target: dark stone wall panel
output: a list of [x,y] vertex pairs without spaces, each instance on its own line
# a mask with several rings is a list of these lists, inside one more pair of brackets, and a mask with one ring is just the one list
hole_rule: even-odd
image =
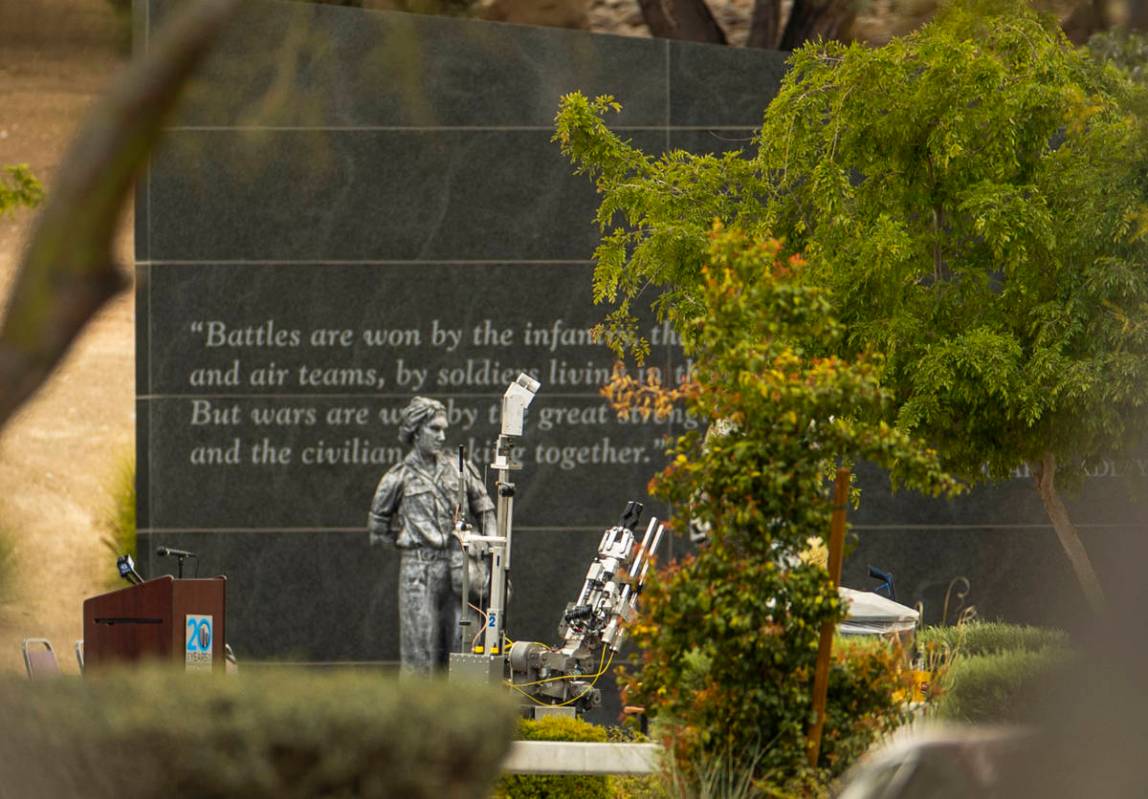
[[[623,424],[607,415],[595,388],[612,357],[602,348],[574,341],[553,348],[525,343],[525,329],[586,329],[604,314],[589,297],[598,195],[549,141],[559,95],[572,90],[617,95],[626,109],[608,120],[644,151],[754,152],[752,137],[784,71],[785,54],[290,3],[251,1],[190,89],[137,191],[137,440],[142,560],[154,571],[151,548],[160,543],[200,551],[204,572],[230,575],[232,640],[243,657],[297,660],[394,660],[395,559],[366,546],[365,514],[384,464],[362,458],[300,465],[304,450],[380,447],[383,461],[401,456],[393,413],[417,393],[444,398],[453,410],[450,444],[467,443],[480,467],[488,461],[498,398],[518,369],[534,370],[544,384],[529,417],[517,494],[511,633],[554,641],[557,620],[579,586],[600,534],[629,499],[644,499],[647,481],[660,462],[659,438],[692,423],[684,415],[658,424]],[[896,573],[902,601],[924,601],[928,619],[938,619],[948,582],[964,574],[982,616],[1048,623],[1068,616],[1080,600],[1075,581],[1026,476],[948,502],[889,492],[882,477],[862,469],[863,505],[852,517],[862,541],[847,565],[846,584],[864,588],[869,563]],[[1137,501],[1148,473],[1147,460],[1097,466],[1069,505],[1103,578],[1148,516]],[[300,333],[299,345],[206,346],[207,326],[257,330],[268,324]],[[423,343],[370,347],[360,338],[366,329],[419,330]],[[152,31],[174,0],[136,0],[136,27]],[[686,362],[679,348],[659,341],[651,360],[672,380]],[[307,381],[306,370],[375,370],[375,381]],[[253,412],[312,410],[315,423],[259,424]],[[229,453],[237,440],[239,463],[193,464],[197,447]],[[277,455],[289,447],[291,463],[254,463],[252,452],[265,436]],[[315,330],[354,331],[348,346],[311,343]],[[475,329],[516,332],[508,342],[471,338]],[[449,327],[466,337],[450,348],[432,333]],[[364,408],[361,421],[328,421],[332,409],[354,415]],[[598,371],[594,384],[573,377],[583,365]],[[618,447],[642,448],[619,463]],[[602,463],[608,436],[616,462]],[[256,374],[283,374],[274,382],[256,382]],[[660,330],[647,315],[642,330]]]
[[133,217],[133,257],[136,262],[145,262],[150,260],[149,236],[150,228],[149,216],[150,202],[149,182],[146,177],[136,182],[134,192]]
[[[382,473],[405,454],[394,418],[408,399],[303,397],[299,398],[157,398],[144,403],[152,435],[148,454],[151,514],[148,526],[155,530],[229,528],[364,528],[374,490]],[[622,424],[610,418],[604,400],[594,397],[540,398],[529,420],[520,453],[526,468],[513,478],[517,485],[515,524],[530,527],[598,527],[605,506],[613,519],[629,499],[647,502],[645,488],[649,477],[664,461],[654,439],[665,429],[653,424]],[[465,444],[480,473],[491,462],[498,426],[490,421],[491,409],[498,406],[498,397],[448,399],[448,413],[458,422],[450,434],[450,445]],[[599,418],[588,435],[580,426],[556,425],[545,413],[555,408]],[[365,426],[327,424],[328,414],[351,407],[365,409]],[[188,422],[216,412],[239,423],[194,425]],[[279,412],[300,420],[294,424],[259,424],[253,421]],[[477,408],[480,418],[469,430],[455,415]],[[489,494],[494,495],[494,472],[487,480]]]
[[135,384],[137,397],[151,394],[151,372],[150,345],[152,330],[150,315],[149,295],[151,283],[151,265],[145,262],[136,264],[134,289],[136,333],[135,340]]
[[743,48],[722,47],[675,41],[670,43],[669,75],[671,112],[670,123],[674,126],[730,126],[760,128],[765,108],[777,93],[786,70],[787,53]]
[[[369,548],[365,534],[332,533],[328,534],[214,532],[210,533],[143,534],[139,542],[145,578],[176,573],[176,561],[155,556],[156,547],[169,546],[197,553],[199,576],[227,575],[228,637],[241,662],[246,658],[298,661],[397,660],[398,644],[395,586],[398,560],[380,548]],[[195,561],[186,561],[185,575],[195,575]]]
[[138,530],[147,530],[151,524],[151,475],[150,452],[151,430],[150,403],[138,397],[135,403],[136,425],[135,457],[136,469],[135,483],[137,496],[136,503],[136,524]]
[[[160,221],[151,228],[151,258],[158,261],[266,260],[584,260],[590,258],[597,240],[594,188],[588,179],[576,179],[547,131],[432,131],[326,130],[265,132],[261,131],[173,131],[151,173],[151,213]],[[637,146],[660,151],[665,137],[659,132],[637,131],[632,138]]]
[[459,19],[369,11],[311,4],[248,2],[241,17],[223,38],[189,91],[176,122],[178,126],[432,127],[489,126],[551,127],[559,97],[576,89],[592,97],[610,93],[624,102],[624,112],[613,118],[619,126],[665,126],[667,113],[666,42],[610,36],[590,36],[574,31],[495,24],[479,24]]
[[[1013,479],[977,486],[967,493],[952,499],[937,499],[908,491],[890,492],[888,479],[872,467],[864,466],[858,470],[858,483],[862,490],[862,505],[850,518],[859,525],[900,526],[928,528],[981,526],[996,527],[1046,525],[1050,522],[1031,479],[1023,470]],[[1143,500],[1146,477],[1141,471],[1148,471],[1148,457],[1125,463],[1106,462],[1090,470],[1092,475],[1084,479],[1079,486],[1060,489],[1074,523],[1080,525],[1142,524],[1148,521],[1148,501]]]
[[[597,378],[613,364],[610,351],[589,339],[589,328],[601,321],[606,310],[592,303],[590,263],[545,265],[533,263],[456,265],[430,262],[423,264],[336,264],[152,265],[147,289],[139,293],[165,312],[155,315],[149,331],[141,331],[140,343],[150,337],[153,360],[150,393],[162,395],[213,394],[320,394],[361,395],[430,393],[436,395],[473,394],[500,397],[509,379],[497,375],[528,370],[545,384],[547,395],[596,395],[601,382]],[[315,368],[357,367],[376,372],[379,379],[355,385],[324,384],[311,376]],[[207,390],[194,382],[196,368],[226,370],[241,361],[240,384]],[[643,333],[661,343],[666,329],[647,312],[640,315]],[[400,363],[426,370],[426,382],[399,379]],[[324,331],[353,333],[349,345],[319,343]],[[650,364],[666,364],[671,347],[655,342]],[[270,385],[260,377],[272,364],[287,371],[282,380]]]
[[[184,549],[198,554],[198,576],[228,575],[229,641],[240,657],[301,661],[364,660],[397,661],[398,653],[396,582],[399,556],[397,550],[368,546],[366,533],[243,532],[234,530],[205,533],[153,533],[141,535],[141,570],[146,578],[176,573],[176,562],[153,554],[161,546]],[[512,576],[512,596],[508,610],[510,636],[517,640],[557,641],[557,626],[568,602],[575,601],[601,535],[601,529],[582,531],[530,530],[516,535]],[[623,507],[602,509],[602,529],[613,524]],[[195,576],[195,560],[185,561],[185,576]]]

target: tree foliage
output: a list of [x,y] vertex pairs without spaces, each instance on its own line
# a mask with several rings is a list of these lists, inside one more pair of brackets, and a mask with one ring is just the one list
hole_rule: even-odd
[[1148,82],[1148,35],[1139,31],[1117,30],[1100,32],[1088,39],[1087,48],[1092,57],[1099,61],[1112,64],[1125,73],[1134,83],[1143,84]]
[[603,198],[597,217],[605,235],[596,255],[596,297],[617,302],[616,324],[640,291],[656,286],[659,311],[698,319],[704,229],[714,217],[739,225],[753,237],[779,236],[810,260],[804,278],[827,289],[834,309],[848,332],[837,353],[880,352],[887,358],[883,382],[894,393],[897,425],[922,434],[942,451],[946,465],[968,479],[1003,478],[1028,463],[1058,534],[1095,606],[1100,591],[1058,496],[1054,476],[1077,478],[1091,460],[1127,452],[1144,426],[1144,391],[1148,368],[1148,247],[1143,123],[1131,111],[1139,102],[1135,89],[1115,70],[1102,68],[1068,43],[1054,22],[1015,0],[956,0],[920,31],[877,49],[826,42],[797,50],[779,95],[767,108],[753,155],[696,156],[678,152],[648,157],[609,132],[601,119],[612,103],[574,95],[563,99],[556,136],[581,171],[592,175]]
[[[727,421],[725,434],[702,437],[696,430],[677,440],[671,463],[652,483],[653,492],[674,504],[678,517],[710,526],[711,540],[698,553],[659,573],[643,598],[643,613],[631,632],[642,653],[640,671],[625,679],[628,700],[647,705],[661,721],[682,769],[715,758],[731,758],[738,767],[752,770],[758,782],[776,787],[810,778],[818,785],[825,775],[805,771],[805,734],[811,711],[812,680],[821,625],[840,621],[845,611],[826,569],[798,557],[811,538],[827,537],[832,509],[825,474],[841,459],[867,459],[887,466],[898,481],[929,493],[954,491],[955,483],[941,472],[936,454],[880,419],[890,396],[881,386],[882,361],[874,355],[844,360],[829,354],[844,331],[832,316],[826,292],[799,279],[804,267],[799,257],[783,258],[777,241],[761,243],[719,228],[714,233],[697,298],[702,313],[682,320],[686,349],[696,364],[687,390],[690,410],[702,419]],[[820,767],[836,774],[878,734],[900,720],[894,693],[899,686],[896,654],[882,648],[839,655],[830,684],[830,706]]]

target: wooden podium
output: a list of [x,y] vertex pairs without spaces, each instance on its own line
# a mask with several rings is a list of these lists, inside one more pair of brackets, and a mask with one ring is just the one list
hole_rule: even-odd
[[196,579],[176,579],[171,576],[164,576],[88,599],[84,603],[84,649],[85,673],[109,666],[146,661],[166,661],[190,671],[225,671],[225,640],[226,578]]

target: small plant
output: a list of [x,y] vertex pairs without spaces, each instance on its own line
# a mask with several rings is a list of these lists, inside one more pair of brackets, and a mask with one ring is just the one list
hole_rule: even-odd
[[761,795],[754,785],[754,770],[761,753],[746,758],[735,756],[731,751],[692,764],[685,772],[678,768],[672,759],[668,760],[666,771],[662,776],[663,791],[674,799],[747,799]]
[[[128,554],[137,558],[136,479],[136,472],[134,456],[129,456],[120,461],[109,488],[109,503],[102,522],[102,526],[106,534],[101,539],[102,543],[117,556]],[[117,570],[113,570],[108,576],[108,585],[119,587],[120,577]]]
[[25,164],[0,167],[0,218],[20,207],[31,208],[36,206],[43,200],[43,190],[41,185]]

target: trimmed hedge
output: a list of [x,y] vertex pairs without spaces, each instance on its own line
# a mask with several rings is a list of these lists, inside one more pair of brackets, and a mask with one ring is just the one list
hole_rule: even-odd
[[376,675],[300,672],[246,674],[227,678],[162,671],[139,671],[35,682],[14,678],[0,679],[0,766],[6,795],[124,799],[183,796],[201,799],[288,799],[310,797],[393,797],[397,799],[476,799],[488,797],[513,734],[516,710],[503,691],[427,680],[396,681]]
[[937,716],[950,721],[999,723],[1032,721],[1040,698],[1039,685],[1054,672],[1070,662],[1071,654],[1067,649],[1051,647],[1035,651],[1018,650],[971,656],[959,656],[954,660],[943,679],[943,690],[936,707]]

